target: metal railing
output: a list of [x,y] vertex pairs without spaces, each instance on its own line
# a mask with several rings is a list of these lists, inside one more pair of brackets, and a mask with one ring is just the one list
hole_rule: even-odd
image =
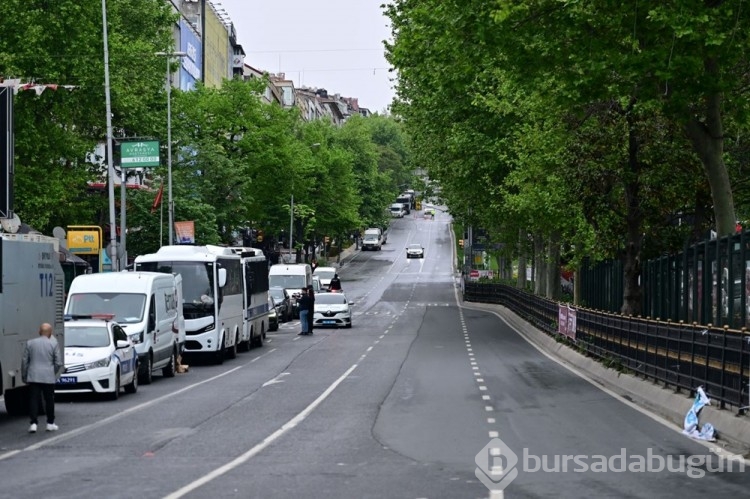
[[[730,406],[738,409],[748,406],[750,374],[750,334],[743,330],[630,317],[617,314],[576,307],[577,321],[575,347],[585,353],[600,359],[608,366],[632,372],[675,389],[692,392],[700,386],[723,408]],[[563,337],[557,334],[558,303],[502,284],[465,282],[464,287],[464,300],[500,304],[507,307],[540,329],[554,336]]]

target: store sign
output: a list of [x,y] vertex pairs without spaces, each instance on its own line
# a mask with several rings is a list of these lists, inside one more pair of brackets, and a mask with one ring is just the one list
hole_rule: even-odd
[[70,252],[74,254],[89,254],[98,255],[101,248],[101,244],[99,232],[95,230],[69,230],[67,234],[67,246]]
[[121,168],[138,168],[159,166],[159,141],[140,141],[138,142],[124,142],[120,144]]

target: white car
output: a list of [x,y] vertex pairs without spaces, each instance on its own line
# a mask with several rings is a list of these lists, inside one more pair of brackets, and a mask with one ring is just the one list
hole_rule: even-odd
[[333,292],[329,293],[320,293],[315,295],[314,313],[313,326],[351,327],[352,325],[351,302],[347,301],[345,294],[341,292]]
[[90,316],[66,316],[65,327],[64,372],[57,382],[55,389],[55,393],[103,393],[113,400],[119,397],[121,386],[128,393],[136,393],[138,386],[138,356],[133,343],[120,325],[109,318],[97,318]]
[[424,248],[419,244],[415,243],[409,245],[406,249],[406,258],[424,258]]
[[313,276],[318,276],[320,281],[321,287],[325,290],[327,290],[331,280],[336,273],[337,273],[337,269],[333,267],[318,267],[313,271]]

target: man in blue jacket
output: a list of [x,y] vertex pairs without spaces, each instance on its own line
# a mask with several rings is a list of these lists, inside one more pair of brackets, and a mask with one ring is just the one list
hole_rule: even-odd
[[47,420],[46,431],[56,431],[59,427],[55,424],[54,401],[54,392],[57,376],[64,364],[57,342],[52,339],[53,330],[51,324],[45,323],[40,326],[39,337],[27,342],[25,348],[22,361],[22,380],[29,385],[30,416],[31,422],[29,433],[35,433],[37,429],[40,397],[44,397]]

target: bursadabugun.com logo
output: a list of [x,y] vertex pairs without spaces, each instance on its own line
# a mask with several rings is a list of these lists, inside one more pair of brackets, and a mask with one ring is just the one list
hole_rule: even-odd
[[703,455],[661,455],[648,448],[645,454],[628,454],[627,449],[621,448],[618,454],[608,456],[602,455],[538,455],[530,454],[528,448],[523,448],[521,460],[500,438],[493,438],[475,457],[476,468],[475,475],[489,490],[503,491],[519,474],[519,468],[525,473],[588,473],[659,473],[663,472],[680,473],[692,478],[701,478],[710,473],[745,472],[745,461],[741,456]]

